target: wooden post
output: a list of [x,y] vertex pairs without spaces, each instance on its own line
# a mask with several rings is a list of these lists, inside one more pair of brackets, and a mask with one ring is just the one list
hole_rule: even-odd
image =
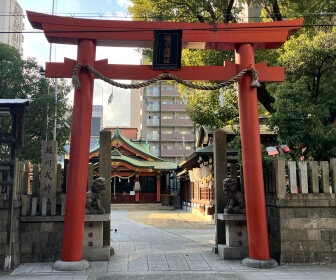
[[318,168],[318,163],[315,161],[311,161],[308,163],[309,167],[309,173],[312,190],[313,193],[319,193],[319,187],[318,172],[319,166]]
[[221,129],[214,131],[214,173],[215,203],[215,214],[214,216],[216,225],[215,242],[216,248],[220,244],[225,244],[226,240],[225,235],[225,222],[218,219],[218,214],[223,213],[226,205],[226,197],[223,190],[223,181],[227,176],[227,141],[226,132]]
[[32,196],[34,197],[38,197],[39,195],[39,181],[40,183],[39,176],[39,165],[35,164],[33,166],[33,174],[32,191]]
[[296,168],[296,162],[294,161],[288,161],[288,177],[290,189],[290,193],[297,193],[297,185]]
[[156,201],[159,203],[161,200],[161,175],[157,175],[156,178],[156,195],[157,193]]
[[323,193],[330,193],[330,188],[329,171],[329,165],[328,161],[322,161],[320,162],[321,174],[321,188]]
[[285,168],[286,161],[282,158],[277,158],[274,163],[275,175],[275,180],[276,194],[278,199],[285,199],[286,197],[286,187]]
[[335,158],[331,158],[333,159],[330,159],[331,178],[331,183],[332,193],[335,193],[336,189],[336,160]]
[[305,161],[300,161],[299,163],[298,161],[299,173],[299,182],[300,188],[302,193],[308,193],[308,179],[307,166],[307,162]]

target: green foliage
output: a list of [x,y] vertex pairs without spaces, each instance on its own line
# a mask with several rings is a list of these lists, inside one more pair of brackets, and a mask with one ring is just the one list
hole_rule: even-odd
[[197,125],[205,125],[213,129],[217,129],[225,126],[233,122],[233,120],[236,120],[238,116],[237,103],[238,102],[234,87],[227,87],[223,93],[224,101],[224,105],[222,108],[220,105],[218,96],[220,91],[188,91],[187,107],[187,111],[190,117],[195,123]]
[[[219,0],[215,1],[203,0],[185,0],[179,1],[155,0],[133,0],[133,5],[129,10],[136,20],[184,21],[193,22],[235,22],[239,20],[239,14],[242,6],[238,4],[246,3],[246,1],[228,1]],[[197,124],[209,126],[216,129],[228,124],[237,119],[238,114],[237,108],[232,109],[232,105],[237,106],[235,90],[224,88],[226,98],[228,101],[224,107],[219,107],[218,96],[218,91],[203,91],[191,90],[183,86],[179,86],[179,90],[187,100],[187,110],[191,119]],[[230,50],[198,50],[184,49],[182,55],[182,65],[187,66],[199,65],[218,66],[223,65],[223,61],[234,61],[234,51]],[[271,112],[274,110],[270,104],[274,101],[264,84],[258,91],[258,98],[264,106],[267,111]],[[268,58],[272,58],[270,64],[273,65],[277,61],[278,53],[274,51],[267,51]],[[146,49],[141,52],[148,58],[147,62],[151,60],[152,55],[152,51]],[[262,55],[256,54],[256,61],[263,61]],[[239,5],[231,5],[234,3]]]
[[238,162],[241,163],[242,163],[242,157],[241,142],[240,131],[240,127],[239,125],[235,127],[233,124],[231,126],[232,130],[235,134],[235,136],[232,141],[231,140],[228,144],[229,147],[231,147],[235,148],[238,152]]
[[[39,72],[40,68],[35,59],[29,58],[26,60],[22,59],[19,53],[16,49],[5,44],[0,44],[0,99],[6,99],[21,98],[30,100],[29,106],[25,108],[24,133],[24,147],[17,150],[17,156],[22,160],[27,160],[33,163],[40,163],[41,153],[42,141],[48,139],[52,139],[55,104],[54,95],[54,84],[48,79],[41,77]],[[57,107],[58,117],[56,122],[61,124],[70,117],[71,108],[64,102],[58,102]],[[70,136],[70,131],[67,129],[60,129],[57,135],[59,153],[64,153],[64,147]],[[70,88],[64,80],[58,80],[58,100],[66,97],[70,91]],[[8,132],[10,128],[10,122],[9,118],[5,119],[0,117],[0,128],[2,132]],[[4,153],[8,153],[8,149],[1,147],[6,149],[1,152],[0,157],[5,157]]]
[[271,117],[270,122],[271,126],[277,130],[279,141],[290,145],[294,152],[294,157],[298,158],[303,155],[314,160],[325,160],[336,155],[336,132],[335,128],[336,118],[336,101],[334,97],[334,89],[336,85],[334,74],[336,67],[336,31],[328,32],[319,31],[314,34],[310,33],[302,33],[297,38],[293,38],[286,42],[284,50],[280,55],[279,61],[284,64],[286,71],[286,82],[276,89],[276,101],[274,105],[276,111]]
[[[258,99],[265,109],[261,112],[271,116],[270,126],[278,132],[280,143],[291,145],[294,159],[300,157],[303,152],[306,157],[311,157],[317,160],[326,159],[336,155],[335,131],[336,119],[336,100],[334,96],[334,90],[336,86],[334,75],[336,64],[335,30],[334,29],[336,6],[334,1],[326,0],[281,0],[242,0],[238,1],[184,0],[177,1],[161,0],[133,0],[133,7],[129,9],[137,20],[185,21],[192,22],[234,22],[239,20],[238,11],[242,4],[250,4],[262,6],[261,21],[276,21],[304,17],[304,27],[281,48],[277,50],[262,50],[254,52],[256,62],[267,61],[269,65],[283,65],[285,70],[286,83],[262,83],[262,87],[258,88]],[[183,96],[187,98],[187,110],[192,120],[197,124],[218,128],[232,122],[237,116],[237,110],[233,111],[226,107],[219,107],[218,98],[218,92],[200,92],[180,87]],[[233,52],[226,51],[200,50],[183,50],[183,65],[222,65],[225,60],[234,61]],[[237,105],[234,101],[235,92],[231,89],[225,89],[229,101],[224,104]],[[231,6],[233,2],[238,5]],[[249,19],[255,21],[258,19]]]
[[237,20],[236,15],[238,15],[241,9],[239,5],[233,5],[233,2],[242,2],[244,1],[222,0],[181,0],[177,1],[165,0],[132,0],[133,5],[129,9],[130,12],[135,20],[143,21],[148,20],[160,21],[199,22],[232,22]]
[[293,151],[293,158],[298,159],[303,155],[308,158],[312,158],[316,160],[323,160],[336,155],[336,131],[334,125],[330,124],[325,125],[324,122],[329,116],[329,111],[324,102],[317,104],[311,102],[311,95],[302,79],[294,83],[285,82],[278,92],[278,97],[275,103],[276,112],[271,116],[270,121],[271,127],[275,129],[278,134],[278,139],[281,143],[285,143],[289,145]]

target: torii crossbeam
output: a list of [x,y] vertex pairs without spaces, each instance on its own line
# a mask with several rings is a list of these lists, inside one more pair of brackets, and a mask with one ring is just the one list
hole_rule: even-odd
[[[95,61],[96,46],[132,47],[139,48],[152,48],[154,30],[183,30],[182,44],[183,48],[198,49],[229,49],[235,51],[235,63],[227,63],[223,66],[185,66],[173,73],[185,80],[196,80],[223,81],[233,77],[246,68],[256,68],[259,73],[259,82],[284,81],[284,72],[282,67],[268,67],[265,63],[255,64],[254,49],[267,49],[280,47],[286,40],[288,36],[300,29],[303,23],[303,19],[266,23],[195,23],[120,21],[80,19],[55,16],[27,11],[28,19],[34,28],[42,30],[50,43],[78,45],[77,60],[64,59],[64,63],[47,63],[46,70],[46,77],[71,78],[74,67],[80,62],[84,67],[88,63],[104,75],[112,79],[143,80],[151,79],[161,73],[161,70],[153,70],[150,66],[124,65],[107,64],[107,60]],[[71,138],[70,160],[62,253],[62,262],[76,262],[82,260],[82,254],[85,208],[85,200],[93,94],[93,86],[94,76],[83,69],[79,73],[81,88],[75,91]],[[266,215],[261,155],[259,123],[258,114],[257,89],[250,87],[252,79],[250,75],[244,75],[238,82],[239,109],[244,177],[249,253],[249,259],[262,261],[270,259]]]

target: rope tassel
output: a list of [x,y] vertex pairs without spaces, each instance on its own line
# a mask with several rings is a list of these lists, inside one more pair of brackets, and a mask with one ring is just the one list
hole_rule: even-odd
[[77,64],[75,68],[73,70],[72,75],[73,73],[72,80],[72,84],[75,89],[80,89],[81,87],[79,79],[77,75],[77,72],[82,68],[82,64],[78,63],[80,64]]
[[259,87],[261,86],[258,80],[258,71],[254,68],[252,68],[251,71],[252,76],[252,80],[251,87]]

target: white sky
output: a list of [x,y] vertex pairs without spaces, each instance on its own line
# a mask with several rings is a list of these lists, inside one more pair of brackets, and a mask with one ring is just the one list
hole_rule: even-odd
[[[127,8],[130,4],[130,1],[126,0],[54,0],[54,14],[61,16],[92,18],[112,19],[123,20],[131,20],[127,15]],[[112,91],[112,86],[99,80],[95,80],[93,105],[104,105],[104,126],[130,126],[130,91],[113,87],[113,99],[112,104],[108,105],[108,98]],[[28,33],[24,35],[24,42],[23,47],[24,57],[36,57],[40,65],[45,68],[45,63],[49,60],[50,46],[43,34]],[[97,47],[96,56],[96,60],[108,58],[110,64],[140,64],[140,56],[134,49],[128,48],[107,48]],[[53,0],[17,0],[24,11],[28,10],[43,13],[52,14]],[[63,62],[64,57],[76,59],[77,55],[77,47],[68,45],[52,44],[51,61]],[[25,16],[24,22],[26,31],[30,31],[33,29]],[[118,82],[129,83],[131,81],[124,80]],[[73,93],[71,93],[70,100],[73,100]]]

